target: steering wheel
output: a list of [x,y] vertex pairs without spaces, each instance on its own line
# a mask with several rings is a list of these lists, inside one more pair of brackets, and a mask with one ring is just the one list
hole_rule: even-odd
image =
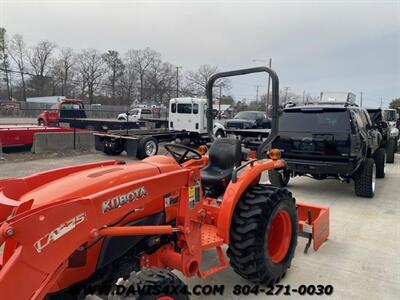
[[[165,144],[164,147],[172,156],[179,164],[181,164],[192,159],[198,160],[202,158],[201,154],[195,150],[186,146],[178,144],[168,143],[170,144]],[[172,149],[175,148],[178,150],[182,150],[185,152],[181,153],[174,150]],[[194,154],[190,156],[189,157],[189,153]]]

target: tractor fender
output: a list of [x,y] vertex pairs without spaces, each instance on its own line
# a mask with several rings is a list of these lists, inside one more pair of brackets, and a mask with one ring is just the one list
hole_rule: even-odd
[[259,160],[254,162],[254,164],[250,164],[243,169],[243,170],[238,176],[236,182],[230,181],[226,189],[220,208],[217,223],[217,234],[223,239],[225,243],[229,243],[230,231],[230,227],[233,214],[237,204],[244,192],[254,184],[258,182],[259,177],[261,173],[268,170],[281,169],[285,168],[287,164],[282,160]]

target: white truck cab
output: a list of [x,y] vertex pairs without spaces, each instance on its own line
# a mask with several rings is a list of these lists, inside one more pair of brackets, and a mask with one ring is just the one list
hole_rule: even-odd
[[[174,98],[170,100],[169,105],[169,130],[185,131],[196,132],[200,134],[207,134],[207,121],[206,117],[207,105],[207,99],[186,97],[184,98]],[[214,135],[217,137],[225,137],[225,131],[224,126],[217,122],[214,122]]]
[[384,118],[389,124],[390,128],[390,137],[396,139],[396,144],[399,139],[400,135],[399,130],[396,126],[397,126],[397,122],[398,118],[397,111],[394,109],[385,109],[383,110]]

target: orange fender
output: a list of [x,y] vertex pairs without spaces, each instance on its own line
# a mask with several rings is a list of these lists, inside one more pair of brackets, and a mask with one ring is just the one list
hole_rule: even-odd
[[238,174],[236,182],[231,181],[228,186],[225,192],[220,209],[217,224],[217,232],[218,236],[222,237],[225,243],[229,243],[231,220],[237,203],[243,194],[257,179],[262,172],[269,170],[285,168],[286,164],[283,160],[259,160],[250,165],[250,163],[242,170]]

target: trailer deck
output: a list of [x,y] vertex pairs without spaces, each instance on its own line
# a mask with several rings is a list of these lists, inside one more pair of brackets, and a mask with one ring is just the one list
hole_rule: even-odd
[[63,132],[71,132],[75,130],[73,128],[53,127],[33,125],[0,125],[0,144],[3,148],[24,147],[32,145],[33,143],[35,133]]

